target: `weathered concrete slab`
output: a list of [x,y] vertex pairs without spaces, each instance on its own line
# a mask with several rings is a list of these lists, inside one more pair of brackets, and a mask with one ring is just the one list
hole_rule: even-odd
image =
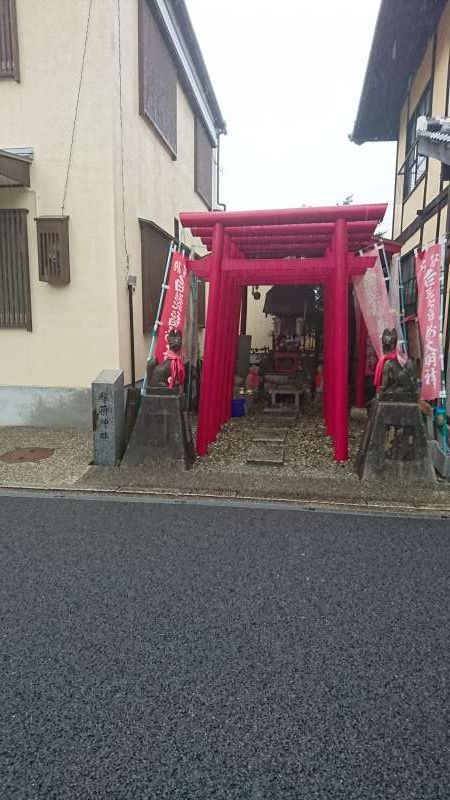
[[246,462],[250,464],[271,465],[282,465],[284,462],[284,444],[263,442],[261,443],[254,443],[251,448]]
[[376,399],[372,403],[361,446],[355,461],[356,472],[362,478],[379,478],[387,480],[401,481],[405,483],[416,481],[435,481],[436,477],[429,451],[426,433],[418,404],[414,403],[380,401]]
[[40,427],[55,430],[73,429],[90,432],[92,428],[92,398],[90,388],[74,388],[23,386],[0,386],[0,427]]
[[93,443],[93,459],[95,465],[116,465],[122,456],[124,443],[124,375],[123,370],[113,369],[115,370],[103,370],[92,384]]
[[450,453],[444,453],[436,440],[428,441],[428,445],[429,451],[435,468],[442,477],[450,480]]
[[137,419],[133,429],[127,449],[123,459],[121,468],[131,466],[155,467],[167,469],[189,469],[195,461],[195,452],[186,405],[186,398],[181,391],[167,389],[163,387],[152,387],[141,399],[141,403]]

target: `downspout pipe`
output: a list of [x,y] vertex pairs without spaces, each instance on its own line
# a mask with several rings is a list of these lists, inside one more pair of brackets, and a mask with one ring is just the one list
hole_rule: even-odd
[[221,161],[220,156],[220,150],[221,136],[227,131],[219,130],[217,140],[217,146],[216,183],[216,200],[217,210],[226,211],[226,204],[221,202],[219,198],[220,198],[220,165]]

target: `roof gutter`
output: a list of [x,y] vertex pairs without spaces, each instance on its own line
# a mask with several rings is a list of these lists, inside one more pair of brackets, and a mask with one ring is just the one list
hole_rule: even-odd
[[[204,87],[194,65],[189,57],[188,49],[181,30],[171,14],[166,0],[154,0],[155,5],[170,41],[172,48],[178,60],[189,90],[200,112],[208,134],[216,146],[218,135],[226,132],[226,126],[222,117],[217,119],[210,106],[205,94]],[[191,24],[187,14],[187,10],[183,7],[183,16],[186,20],[186,24]],[[191,35],[195,36],[193,29]]]

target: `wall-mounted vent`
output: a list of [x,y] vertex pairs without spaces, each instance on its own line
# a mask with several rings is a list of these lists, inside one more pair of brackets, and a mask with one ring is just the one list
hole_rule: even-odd
[[64,285],[70,283],[69,236],[69,231],[68,227],[69,219],[68,215],[59,217],[42,217],[36,219],[37,227],[39,280],[55,285]]

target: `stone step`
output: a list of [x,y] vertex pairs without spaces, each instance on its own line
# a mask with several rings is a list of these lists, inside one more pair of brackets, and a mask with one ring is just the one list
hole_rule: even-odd
[[261,429],[253,438],[253,443],[263,443],[261,442],[284,444],[287,434],[287,428],[276,428],[272,429],[272,426],[264,426],[265,429]]
[[284,417],[295,417],[297,414],[296,410],[292,407],[280,406],[268,406],[263,409],[263,415],[267,416]]
[[281,416],[284,414],[288,414],[292,416],[297,414],[297,409],[292,406],[281,405],[278,403],[274,406],[266,406],[263,410],[263,414],[272,414],[277,417]]
[[284,418],[268,417],[266,418],[258,418],[259,430],[264,432],[272,430],[285,429],[297,420],[294,416],[291,420],[291,418]]
[[255,443],[252,445],[247,458],[247,463],[252,464],[279,466],[284,464],[284,448],[283,444],[277,443],[270,443],[265,442],[261,443]]

